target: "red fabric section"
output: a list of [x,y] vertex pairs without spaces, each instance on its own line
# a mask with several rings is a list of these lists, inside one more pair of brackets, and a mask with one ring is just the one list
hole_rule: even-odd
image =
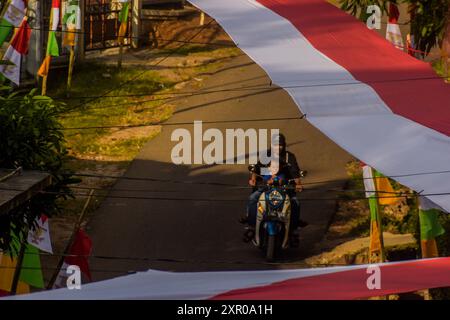
[[92,280],[89,268],[87,256],[91,255],[92,242],[88,235],[80,228],[77,233],[74,241],[69,252],[69,254],[74,256],[69,256],[65,258],[65,262],[70,265],[78,265],[81,271],[91,280]]
[[21,24],[19,28],[19,29],[11,42],[11,46],[18,52],[22,55],[26,55],[28,53],[28,49],[31,32],[31,29],[30,29],[26,20],[24,20]]
[[52,0],[52,8],[60,8],[60,0]]
[[396,4],[390,3],[389,10],[389,23],[393,24],[397,24],[398,22],[399,17],[400,13]]
[[450,86],[437,76],[428,64],[418,60],[397,49],[376,32],[368,29],[364,24],[345,12],[323,0],[256,0],[261,4],[290,21],[309,41],[315,48],[346,69],[358,80],[371,86],[391,109],[395,113],[433,129],[450,137]]
[[365,268],[309,277],[288,280],[265,286],[235,290],[224,293],[211,298],[215,300],[227,300],[231,299],[242,300],[252,299],[304,300],[330,300],[357,299],[406,292],[411,292],[424,289],[450,286],[450,257],[430,260],[419,260],[397,265],[380,265],[381,289],[368,290],[367,281],[372,274],[367,272]]
[[42,223],[45,223],[48,219],[48,218],[45,214],[41,214],[40,220],[41,218]]
[[6,291],[2,290],[0,290],[0,297],[5,297],[10,295],[10,293]]

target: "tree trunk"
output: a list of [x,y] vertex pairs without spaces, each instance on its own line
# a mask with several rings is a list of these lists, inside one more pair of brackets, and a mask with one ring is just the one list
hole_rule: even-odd
[[447,81],[448,81],[449,73],[449,67],[450,45],[450,4],[449,2],[448,9],[446,19],[446,24],[445,31],[441,46],[441,58],[444,74],[444,78],[445,76]]

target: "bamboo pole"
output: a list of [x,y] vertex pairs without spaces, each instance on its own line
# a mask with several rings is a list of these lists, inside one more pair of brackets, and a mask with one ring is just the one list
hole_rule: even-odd
[[68,70],[67,89],[67,93],[68,95],[71,89],[72,81],[73,68],[74,66],[75,55],[74,45],[70,46],[69,66]]
[[[385,260],[384,239],[383,239],[382,216],[381,208],[379,202],[378,197],[374,197],[376,198],[371,200],[375,202],[376,217],[375,221],[377,226],[378,232],[378,240],[380,244],[380,247],[378,251],[373,250],[373,251],[369,249],[369,263],[375,263],[384,262]],[[380,179],[376,175],[374,169],[370,167],[372,178],[374,181],[375,195],[377,191],[378,191],[376,187],[376,179]],[[370,224],[371,222],[370,231],[370,240],[374,236],[372,232],[373,230],[372,225],[374,221],[371,216]]]
[[19,281],[22,268],[23,261],[25,253],[26,246],[26,242],[27,240],[25,236],[23,240],[22,238],[20,250],[15,270],[10,293],[11,295],[15,295],[17,290],[18,283]]
[[205,20],[205,16],[204,12],[201,12],[200,15],[200,20],[199,25],[202,26],[204,25]]
[[[53,22],[53,11],[51,8],[50,14],[49,25],[49,29],[47,43],[46,57],[43,59],[47,59],[48,51],[48,45],[50,41],[50,35]],[[47,87],[47,82],[48,74],[47,74],[43,76],[42,87],[41,91],[41,95],[44,96],[46,95]],[[50,56],[48,63],[49,63],[48,68],[48,73],[50,69],[50,64],[51,58]]]
[[120,70],[122,66],[123,54],[123,45],[122,41],[119,41],[119,50],[118,61],[118,65],[117,65]]
[[69,251],[75,238],[76,233],[79,229],[84,217],[86,211],[88,207],[94,192],[94,188],[93,190],[92,188],[87,199],[85,203],[78,219],[74,226],[71,236],[60,258],[53,274],[47,286],[48,290],[52,289],[55,282],[57,278],[61,268],[64,262],[65,256]]

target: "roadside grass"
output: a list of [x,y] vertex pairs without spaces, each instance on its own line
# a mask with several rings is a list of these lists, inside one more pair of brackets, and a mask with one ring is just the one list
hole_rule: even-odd
[[[154,129],[148,136],[135,136],[131,130],[129,136],[123,135],[118,139],[103,140],[105,137],[116,133],[118,129],[103,127],[136,125],[144,123],[152,123],[165,120],[171,115],[172,109],[169,105],[163,106],[164,100],[152,99],[152,94],[157,92],[162,93],[173,87],[174,82],[159,76],[156,71],[146,71],[145,76],[138,77],[142,73],[141,69],[124,67],[120,70],[109,66],[89,62],[82,65],[75,73],[69,99],[65,101],[66,105],[65,110],[61,116],[61,123],[65,128],[98,127],[102,128],[66,130],[66,138],[71,156],[78,157],[93,156],[105,156],[132,159],[142,145],[156,134]],[[51,96],[62,98],[65,94],[65,84],[62,84],[50,92]],[[85,97],[98,96],[110,91],[107,96],[95,99]],[[123,84],[131,79],[135,79],[124,85]]]
[[[181,90],[189,82],[192,90],[201,88],[204,75],[211,75],[221,67],[226,59],[242,54],[238,48],[222,48],[214,49],[204,46],[186,46],[182,54],[177,56],[167,68],[146,69],[142,66],[127,65],[125,56],[123,67],[119,70],[114,63],[100,63],[90,59],[75,69],[69,98],[67,98],[65,81],[53,82],[48,94],[52,97],[61,100],[66,104],[59,120],[63,126],[69,154],[65,167],[73,172],[114,176],[121,176],[147,141],[159,134],[162,126],[152,125],[169,119],[174,110],[174,103],[178,96],[174,93]],[[115,179],[104,178],[100,179],[83,177],[81,183],[76,186],[74,190],[77,195],[75,199],[60,202],[66,215],[77,215],[81,211],[90,188],[96,189],[89,211],[93,211],[104,199],[105,192],[115,183]],[[88,98],[103,95],[107,91],[107,95],[98,99]],[[151,53],[158,57],[161,51]],[[87,127],[99,127],[88,129],[75,129]],[[65,79],[64,74],[58,79]],[[76,189],[80,186],[84,189]]]
[[[364,237],[369,235],[370,231],[370,211],[368,202],[365,198],[365,190],[363,177],[361,167],[359,161],[352,161],[347,164],[346,168],[349,179],[346,185],[345,192],[339,196],[338,205],[338,209],[331,227],[330,228],[330,233],[332,237]],[[399,198],[398,203],[391,205],[381,206],[381,213],[383,226],[383,230],[389,232],[396,234],[403,233],[410,233],[415,234],[417,226],[417,214],[415,211],[416,205],[409,199]],[[401,193],[407,193],[409,190],[393,180],[389,179],[395,191]]]

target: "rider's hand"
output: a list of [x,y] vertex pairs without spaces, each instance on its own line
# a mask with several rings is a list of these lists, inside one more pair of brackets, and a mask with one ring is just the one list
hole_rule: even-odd
[[295,187],[295,191],[297,192],[301,192],[303,190],[303,186],[300,184],[296,184]]
[[249,185],[253,187],[257,186],[256,185],[256,179],[255,178],[251,178],[249,181]]

